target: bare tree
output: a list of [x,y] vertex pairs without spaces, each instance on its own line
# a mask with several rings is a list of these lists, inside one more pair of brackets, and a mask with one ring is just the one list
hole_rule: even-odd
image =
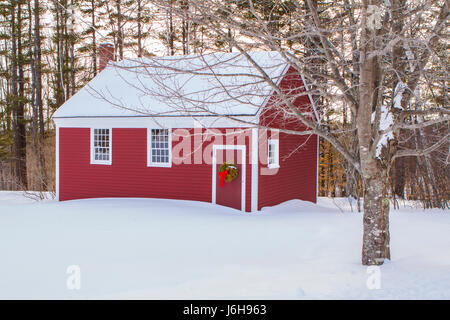
[[[427,0],[408,3],[403,0],[382,1],[378,0],[318,2],[307,0],[305,4],[294,0],[289,10],[288,23],[276,23],[274,15],[269,14],[269,20],[258,11],[259,0],[226,2],[215,0],[189,0],[191,23],[206,27],[213,36],[227,43],[257,70],[257,74],[240,74],[244,77],[253,77],[255,83],[263,82],[269,85],[278,98],[276,111],[290,121],[294,119],[309,129],[305,131],[279,130],[291,134],[315,134],[330,142],[362,179],[364,204],[362,260],[363,265],[378,265],[390,258],[389,211],[388,181],[391,167],[397,158],[424,156],[449,143],[449,134],[446,130],[434,141],[423,141],[413,147],[401,143],[397,136],[400,130],[413,132],[440,123],[448,123],[450,110],[428,88],[447,85],[448,77],[446,52],[436,50],[444,39],[449,15],[448,2]],[[256,49],[275,51],[293,68],[302,74],[305,80],[305,91],[298,88],[286,92],[248,52]],[[160,76],[159,84],[166,89],[158,92],[168,101],[173,98],[184,99],[185,104],[179,104],[183,111],[201,110],[215,114],[204,102],[183,94],[175,84]],[[176,66],[165,67],[156,59],[149,59],[143,65],[146,73],[163,69],[176,73],[208,74],[216,78],[219,83],[222,75],[216,65],[210,65],[212,59],[203,59],[205,67],[194,70],[177,70]],[[323,98],[323,103],[318,105],[313,116],[310,110],[297,109],[293,102],[301,93]],[[181,19],[186,16],[184,8],[173,7],[172,2],[153,0],[153,4]],[[233,92],[235,88],[219,85],[225,96],[237,102],[247,100]],[[341,110],[342,117],[329,120],[325,116],[330,109]],[[247,11],[235,9],[243,2],[247,5]],[[284,3],[274,1],[271,5],[273,10]],[[356,138],[350,144],[347,138],[350,134]],[[260,123],[248,123],[249,126],[260,126]],[[315,48],[312,58],[309,50]],[[335,127],[330,129],[330,120]],[[159,75],[151,74],[155,80]],[[247,94],[263,94],[256,92]]]

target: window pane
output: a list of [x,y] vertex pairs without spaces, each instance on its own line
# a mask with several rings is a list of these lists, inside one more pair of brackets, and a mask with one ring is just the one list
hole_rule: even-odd
[[270,165],[275,164],[275,148],[276,150],[275,143],[272,141],[268,141],[268,164]]
[[110,159],[110,154],[109,156],[110,148],[110,129],[94,129],[93,141],[94,153],[94,158],[95,160],[104,161],[109,161]]
[[151,151],[152,159],[151,157],[153,163],[169,163],[169,140],[168,133],[169,133],[168,129],[151,129],[151,144],[150,149],[151,147],[150,153]]

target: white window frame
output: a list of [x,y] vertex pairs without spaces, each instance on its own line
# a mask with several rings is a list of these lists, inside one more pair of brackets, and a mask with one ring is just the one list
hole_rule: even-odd
[[[267,162],[268,168],[278,168],[280,167],[279,162],[279,139],[268,139],[267,148]],[[273,156],[274,163],[270,163],[269,160],[270,160],[269,153],[269,146],[271,146],[271,144],[273,149],[274,147],[274,158]]]
[[[112,164],[112,128],[110,127],[94,127],[90,128],[90,162],[91,164],[110,165]],[[109,160],[96,160],[95,157],[94,135],[94,133],[95,129],[99,130],[100,129],[105,129],[109,130]]]
[[[150,167],[172,167],[172,128],[147,128],[147,166]],[[167,163],[162,163],[152,162],[152,145],[151,147],[152,139],[152,130],[168,130],[168,157],[169,162]]]

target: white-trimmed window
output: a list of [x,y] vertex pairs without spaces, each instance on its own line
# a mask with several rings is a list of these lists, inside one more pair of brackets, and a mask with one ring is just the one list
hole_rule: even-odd
[[172,163],[172,158],[171,160],[172,152],[172,148],[171,129],[148,129],[148,166],[163,167],[171,167]]
[[268,157],[268,167],[271,168],[278,168],[279,166],[279,140],[268,139],[268,154],[267,152]]
[[103,164],[110,165],[112,162],[111,134],[112,130],[111,128],[91,128],[91,164]]

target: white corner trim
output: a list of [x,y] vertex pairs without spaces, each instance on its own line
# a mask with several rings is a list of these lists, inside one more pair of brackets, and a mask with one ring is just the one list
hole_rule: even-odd
[[60,142],[59,129],[60,129],[57,125],[55,128],[56,132],[55,143],[56,150],[55,151],[55,185],[56,201],[60,201],[60,149],[59,140]]
[[[96,126],[90,128],[90,164],[93,165],[112,165],[112,158],[113,132],[112,127],[106,127]],[[109,129],[109,160],[95,160],[94,149],[94,129]]]
[[259,142],[259,128],[252,128],[252,147],[251,151],[252,155],[251,164],[251,180],[252,178],[251,185],[251,212],[258,212],[258,180],[259,152],[258,148]]
[[[147,127],[147,167],[159,167],[168,168],[172,167],[172,128]],[[153,163],[151,157],[152,157],[151,152],[152,148],[151,147],[151,141],[152,141],[151,137],[152,133],[151,134],[152,129],[167,129],[168,131],[168,135],[169,163],[165,164],[166,163]]]
[[246,194],[245,190],[246,182],[246,149],[245,145],[213,145],[212,170],[212,203],[216,205],[216,189],[217,161],[216,154],[217,150],[221,149],[226,150],[240,150],[242,154],[242,170],[241,177],[242,175],[241,182],[241,211],[245,212],[245,208],[246,200],[245,196]]

